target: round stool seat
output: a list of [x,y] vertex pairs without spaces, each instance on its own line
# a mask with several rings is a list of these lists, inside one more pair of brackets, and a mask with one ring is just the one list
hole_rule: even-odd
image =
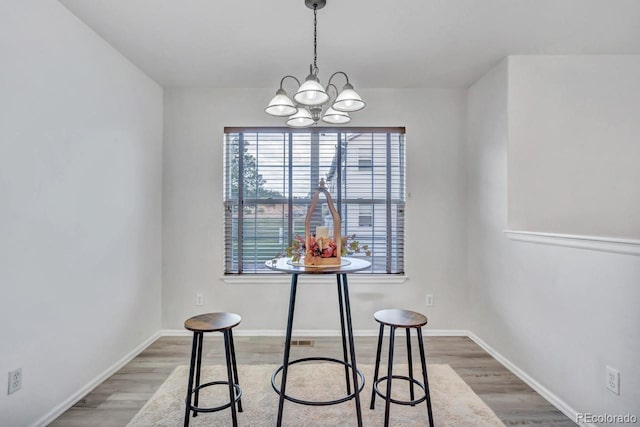
[[242,318],[238,315],[233,313],[218,312],[220,313],[209,313],[195,316],[190,318],[185,321],[184,326],[187,330],[198,332],[211,332],[228,330],[240,324]]
[[422,327],[427,324],[428,320],[427,317],[417,312],[400,309],[388,309],[377,311],[374,315],[375,320],[380,323],[385,325],[406,328]]

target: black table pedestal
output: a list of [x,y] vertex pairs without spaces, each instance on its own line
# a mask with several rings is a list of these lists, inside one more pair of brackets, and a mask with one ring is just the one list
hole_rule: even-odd
[[[274,373],[272,377],[272,387],[279,395],[279,401],[277,423],[278,427],[282,426],[283,409],[285,399],[298,404],[317,406],[322,406],[338,404],[355,398],[356,412],[358,427],[362,427],[362,418],[360,398],[360,393],[364,386],[364,377],[361,372],[357,370],[351,313],[347,274],[337,274],[337,285],[343,353],[344,361],[325,357],[314,357],[295,360],[290,360],[290,350],[297,289],[298,273],[292,274],[288,316],[285,343],[283,364]],[[345,365],[345,378],[347,393],[345,397],[329,401],[310,401],[299,399],[286,395],[286,383],[289,366],[295,364],[309,361],[320,361],[337,363]],[[276,385],[276,377],[282,371],[282,375],[279,390]],[[349,378],[349,370],[352,374],[352,379]],[[350,363],[347,359],[350,354]],[[353,392],[350,391],[353,383]]]

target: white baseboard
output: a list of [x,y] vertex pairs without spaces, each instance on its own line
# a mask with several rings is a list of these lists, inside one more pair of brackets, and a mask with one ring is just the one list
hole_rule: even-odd
[[[568,417],[571,421],[576,422],[578,412],[564,401],[541,384],[526,373],[501,354],[472,332],[469,331],[468,336],[471,339],[500,363],[533,389],[555,407]],[[596,427],[596,425],[591,423],[579,423],[580,426],[587,427]]]
[[161,336],[160,330],[152,335],[100,374],[94,378],[88,383],[54,408],[34,423],[33,422],[32,427],[45,427],[56,419],[109,377],[115,373],[132,360]]
[[[233,335],[237,337],[249,336],[270,337],[285,337],[285,330],[252,330],[234,329]],[[341,335],[340,330],[316,330],[294,329],[292,335],[298,337],[336,337]],[[423,329],[423,336],[468,336],[468,331],[464,330],[449,330]],[[166,329],[159,331],[159,336],[191,336],[192,332],[182,329]],[[354,330],[354,337],[367,337],[378,336],[379,330],[377,329],[369,330]]]

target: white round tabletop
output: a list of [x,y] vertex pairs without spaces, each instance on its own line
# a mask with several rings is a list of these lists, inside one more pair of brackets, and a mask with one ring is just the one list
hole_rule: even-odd
[[371,263],[364,259],[356,257],[341,257],[342,265],[329,266],[325,265],[319,266],[306,266],[302,263],[297,263],[291,262],[291,258],[283,257],[266,261],[265,266],[272,270],[293,274],[345,274],[365,270],[371,267]]

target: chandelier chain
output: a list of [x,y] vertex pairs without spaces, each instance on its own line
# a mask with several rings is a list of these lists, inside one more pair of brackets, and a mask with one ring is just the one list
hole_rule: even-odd
[[318,4],[314,3],[314,71],[317,75],[318,66],[317,68],[317,5]]

